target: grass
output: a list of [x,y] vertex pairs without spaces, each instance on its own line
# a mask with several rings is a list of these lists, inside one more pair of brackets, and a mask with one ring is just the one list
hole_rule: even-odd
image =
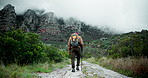
[[32,72],[31,69],[28,68],[31,66],[24,66],[22,67],[15,64],[14,64],[7,66],[1,65],[0,68],[0,78],[8,78],[6,77],[11,78],[32,78],[30,77],[34,78],[37,76],[32,75],[31,72]]
[[148,58],[146,57],[132,58],[134,57],[121,58],[115,59],[103,57],[98,59],[91,57],[93,58],[85,59],[88,61],[92,63],[94,63],[102,66],[108,69],[110,69],[125,75],[130,76],[136,78],[143,78],[147,77],[148,78]]
[[51,72],[56,69],[62,68],[66,66],[70,63],[69,60],[65,60],[65,61],[58,63],[53,63],[55,62],[50,63],[46,62],[45,63],[41,63],[30,65],[21,66],[14,64],[13,64],[6,66],[1,64],[0,67],[0,78],[39,78],[35,75],[33,75],[33,73],[37,73],[38,72],[43,73],[41,72],[47,73]]

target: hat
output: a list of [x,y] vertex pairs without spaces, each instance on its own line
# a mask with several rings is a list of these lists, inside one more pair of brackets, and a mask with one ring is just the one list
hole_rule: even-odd
[[78,32],[74,32],[77,34],[78,34]]

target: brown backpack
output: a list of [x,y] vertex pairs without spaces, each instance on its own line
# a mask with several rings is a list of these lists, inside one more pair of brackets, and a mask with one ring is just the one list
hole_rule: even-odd
[[77,47],[80,46],[79,39],[78,40],[78,35],[76,34],[72,34],[74,35],[71,35],[70,45],[73,47]]

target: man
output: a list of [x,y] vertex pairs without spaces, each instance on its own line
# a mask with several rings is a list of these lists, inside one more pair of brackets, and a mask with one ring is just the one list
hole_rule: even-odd
[[76,67],[77,65],[76,70],[79,70],[80,62],[80,58],[82,55],[82,53],[81,53],[83,49],[84,46],[83,41],[81,37],[82,36],[78,36],[78,33],[74,33],[70,35],[72,36],[69,38],[68,45],[68,49],[71,55],[71,62],[72,68],[72,72],[75,72],[75,56],[77,56],[77,64]]

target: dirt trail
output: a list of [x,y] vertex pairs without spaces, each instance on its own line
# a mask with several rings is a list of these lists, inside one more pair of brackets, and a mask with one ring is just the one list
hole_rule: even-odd
[[62,69],[58,69],[50,73],[38,73],[36,74],[42,78],[131,78],[126,76],[125,76],[111,70],[106,69],[96,64],[92,64],[88,62],[84,61],[83,62],[83,66],[82,64],[83,69],[82,72],[80,68],[80,71],[72,72],[71,71],[71,66],[69,65],[66,67]]

